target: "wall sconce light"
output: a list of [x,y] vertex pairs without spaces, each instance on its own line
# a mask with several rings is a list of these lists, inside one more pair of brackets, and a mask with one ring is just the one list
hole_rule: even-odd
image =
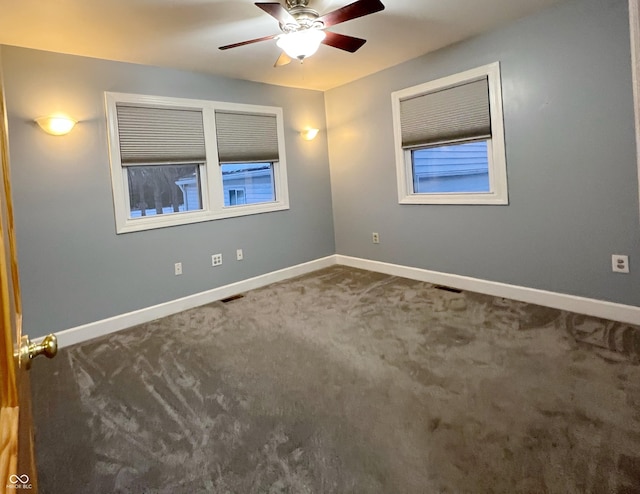
[[319,129],[310,128],[303,130],[301,133],[302,138],[309,141],[314,139],[317,135],[319,131]]
[[60,114],[46,116],[40,117],[34,120],[43,130],[49,134],[58,136],[68,134],[73,128],[77,122],[68,116]]

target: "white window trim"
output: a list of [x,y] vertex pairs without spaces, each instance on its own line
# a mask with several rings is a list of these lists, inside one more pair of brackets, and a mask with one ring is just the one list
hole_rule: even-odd
[[[118,234],[255,214],[285,210],[289,209],[288,181],[285,151],[283,113],[282,108],[276,107],[180,98],[152,96],[125,93],[105,92],[109,153],[116,228]],[[116,104],[122,102],[158,107],[195,108],[202,110],[205,133],[206,162],[200,165],[202,210],[150,216],[139,218],[129,218],[127,173],[121,162],[117,121]],[[215,114],[216,109],[243,113],[276,115],[279,160],[273,163],[275,201],[235,206],[232,208],[224,206],[224,193],[222,175],[217,153]]]
[[[500,71],[499,61],[484,66],[401,90],[392,93],[392,105],[398,196],[400,204],[483,204],[504,205],[508,204],[508,195],[506,165]],[[438,194],[413,192],[413,182],[411,156],[411,151],[403,149],[402,144],[400,109],[400,102],[404,99],[479,79],[488,76],[490,112],[492,138],[487,140],[488,147],[490,192],[486,193],[446,193]]]

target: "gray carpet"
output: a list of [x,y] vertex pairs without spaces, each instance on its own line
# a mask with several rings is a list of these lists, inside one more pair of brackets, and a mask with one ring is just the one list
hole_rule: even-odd
[[66,349],[53,361],[34,362],[33,381],[37,451],[42,493],[337,493],[640,493],[640,328],[477,294],[449,292],[425,283],[338,266],[247,293],[243,298],[226,303],[218,302]]

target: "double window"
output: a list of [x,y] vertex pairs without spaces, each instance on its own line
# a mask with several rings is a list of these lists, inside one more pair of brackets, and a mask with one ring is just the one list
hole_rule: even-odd
[[186,99],[157,97],[117,93],[106,93],[106,100],[112,181],[117,232],[122,233],[237,216],[289,209],[282,114],[281,108]]
[[508,204],[508,199],[499,64],[496,63],[392,93],[399,203],[407,204]]

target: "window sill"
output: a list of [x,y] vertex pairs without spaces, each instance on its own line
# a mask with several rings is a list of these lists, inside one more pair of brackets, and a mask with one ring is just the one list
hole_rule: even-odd
[[436,204],[445,205],[509,205],[507,194],[501,195],[493,193],[481,194],[457,194],[412,194],[400,198],[399,204],[430,205]]
[[117,225],[117,234],[121,234],[190,224],[258,214],[287,210],[289,209],[288,203],[280,202],[268,203],[225,207],[219,212],[214,213],[207,211],[199,211],[150,216],[144,218],[126,219],[122,225]]

